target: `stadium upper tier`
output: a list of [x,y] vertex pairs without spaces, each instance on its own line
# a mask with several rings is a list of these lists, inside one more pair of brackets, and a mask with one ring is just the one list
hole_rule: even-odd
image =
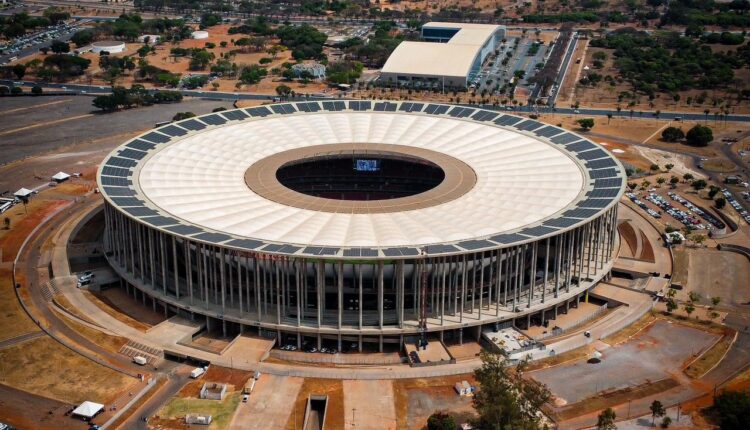
[[[428,255],[453,254],[527,243],[580,226],[616,205],[623,191],[625,178],[621,165],[605,150],[579,135],[533,120],[481,109],[428,103],[371,101],[328,101],[288,103],[220,112],[180,121],[148,132],[122,145],[105,160],[98,174],[103,195],[117,210],[145,225],[195,241],[260,252],[307,256],[383,258],[415,257],[425,245]],[[346,185],[361,180],[368,182],[361,190]],[[351,173],[344,168],[341,159],[352,160]],[[419,171],[430,171],[430,178],[421,178]],[[387,194],[390,185],[399,192],[394,196]]]

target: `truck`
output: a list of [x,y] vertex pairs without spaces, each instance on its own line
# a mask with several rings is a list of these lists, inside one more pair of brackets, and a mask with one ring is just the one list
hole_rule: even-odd
[[206,372],[206,368],[198,367],[194,369],[193,369],[190,374],[190,378],[195,379],[199,378],[202,375]]
[[138,356],[136,356],[133,357],[133,362],[139,365],[143,365],[142,366],[147,364],[147,360],[145,357],[136,355]]
[[257,379],[253,378],[248,381],[244,387],[242,394],[245,395],[250,395],[254,389],[254,387],[257,381]]

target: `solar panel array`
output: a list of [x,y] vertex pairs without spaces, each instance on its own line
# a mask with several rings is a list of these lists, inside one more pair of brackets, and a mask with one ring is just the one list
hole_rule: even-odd
[[148,207],[133,186],[133,171],[148,153],[173,140],[178,140],[189,133],[224,125],[229,122],[278,115],[304,114],[324,111],[335,112],[347,111],[360,112],[400,112],[467,119],[479,122],[492,122],[497,125],[533,134],[562,148],[584,163],[591,181],[584,197],[563,213],[538,225],[525,228],[515,233],[498,234],[487,238],[461,241],[453,244],[432,244],[423,248],[429,255],[452,254],[469,251],[473,252],[511,245],[558,233],[564,229],[583,223],[600,213],[618,199],[624,188],[626,179],[612,156],[590,141],[560,128],[533,120],[482,109],[431,103],[341,100],[287,103],[218,112],[169,124],[149,132],[126,143],[106,159],[101,169],[99,178],[103,193],[127,215],[150,225],[199,241],[264,252],[325,257],[375,258],[380,257],[417,257],[424,250],[418,247],[346,248],[269,243],[251,238],[240,238],[182,223],[178,220],[161,214],[158,210]]

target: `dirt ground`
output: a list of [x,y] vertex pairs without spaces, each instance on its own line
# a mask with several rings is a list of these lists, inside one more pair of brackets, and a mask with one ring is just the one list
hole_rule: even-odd
[[[12,425],[19,429],[52,430],[64,429],[84,430],[89,427],[86,423],[65,415],[71,408],[71,404],[31,394],[0,384],[0,422]],[[40,413],[32,414],[28,411],[39,411]]]
[[136,382],[134,379],[97,364],[67,349],[51,338],[44,337],[0,350],[0,361],[3,367],[3,383],[38,395],[76,404],[86,400],[90,400],[105,404],[110,402]]
[[748,288],[748,280],[750,280],[750,264],[744,256],[729,252],[718,251],[711,249],[690,249],[686,251],[688,255],[687,283],[682,293],[689,291],[697,292],[702,298],[701,302],[705,304],[710,303],[710,297],[720,296],[725,304],[741,305],[750,302],[750,288]]
[[326,428],[337,429],[343,429],[345,420],[344,416],[345,412],[344,401],[344,383],[340,380],[318,379],[305,379],[297,395],[294,405],[294,414],[290,415],[289,419],[286,424],[286,429],[291,430],[302,429],[308,396],[313,395],[328,395],[328,400],[325,422]]
[[389,380],[346,380],[343,384],[343,388],[345,415],[345,427],[370,430],[395,430],[397,426],[397,411],[395,411],[393,382]]
[[434,412],[439,410],[453,415],[458,423],[466,422],[473,414],[473,407],[470,398],[458,396],[453,388],[456,382],[467,381],[472,385],[477,384],[472,375],[459,375],[447,377],[420,379],[399,379],[393,381],[393,389],[395,400],[396,414],[398,418],[398,427],[406,429],[422,429],[426,424],[427,418]]
[[658,319],[624,343],[600,350],[603,355],[600,364],[590,364],[584,360],[530,373],[533,378],[547,385],[557,397],[567,404],[573,404],[602,392],[611,392],[639,386],[646,383],[671,378],[675,372],[680,372],[692,359],[718,339],[718,335],[664,320]]
[[[680,100],[675,102],[669,94],[658,93],[650,106],[648,97],[641,95],[637,98],[635,106],[628,107],[630,100],[626,99],[621,102],[617,100],[619,94],[624,91],[631,91],[632,87],[626,81],[613,87],[603,82],[596,87],[583,87],[576,80],[572,99],[579,102],[581,106],[599,108],[614,108],[619,105],[624,109],[674,111],[689,112],[703,112],[707,108],[711,117],[720,108],[713,106],[712,97],[719,99],[731,100],[732,108],[732,113],[741,114],[750,112],[750,105],[746,101],[738,103],[736,97],[721,90],[708,92],[705,103],[700,105],[695,103],[687,104],[688,96],[693,99],[702,94],[703,90],[680,91]],[[614,65],[613,50],[601,48],[589,47],[581,63],[581,67],[587,66],[591,69],[581,72],[580,79],[588,72],[595,72],[605,76],[618,76],[618,72]],[[602,70],[593,69],[593,55],[597,52],[604,52],[607,56]],[[739,80],[747,80],[750,75],[750,71],[744,70],[737,70],[734,77]],[[570,86],[562,90],[565,94],[570,92]],[[574,84],[566,79],[565,85]]]

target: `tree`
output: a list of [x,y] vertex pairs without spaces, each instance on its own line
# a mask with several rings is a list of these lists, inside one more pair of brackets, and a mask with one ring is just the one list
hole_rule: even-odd
[[667,313],[671,314],[672,312],[676,310],[678,306],[676,302],[673,298],[668,298],[666,302],[666,305]]
[[689,173],[685,173],[683,176],[683,180],[687,182],[688,182],[694,179],[694,177],[693,175]]
[[655,172],[660,170],[660,166],[657,164],[651,164],[649,168],[651,172]]
[[712,306],[715,307],[719,305],[721,301],[721,297],[717,296],[715,296],[711,298]]
[[70,51],[70,47],[68,43],[57,40],[55,40],[51,43],[50,47],[51,51],[56,54],[67,53]]
[[725,207],[727,202],[725,198],[720,196],[720,197],[715,200],[715,205],[717,209],[721,209]]
[[285,85],[280,85],[275,88],[276,93],[281,97],[284,98],[289,97],[290,93],[291,94],[292,90],[289,86]]
[[93,41],[94,35],[94,31],[86,29],[88,30],[82,30],[77,32],[72,35],[70,40],[77,46],[75,47],[81,47],[87,45]]
[[455,430],[457,427],[455,420],[452,416],[442,412],[436,412],[429,417],[427,423],[427,430]]
[[709,127],[697,124],[687,132],[686,136],[686,140],[689,145],[694,146],[703,147],[708,145],[713,139],[713,134],[711,128]]
[[666,182],[666,178],[660,176],[660,177],[657,178],[657,184],[660,186]]
[[680,181],[678,177],[673,175],[674,176],[671,176],[669,181],[671,185],[676,186],[676,184]]
[[13,74],[15,75],[17,79],[21,80],[24,76],[26,73],[27,66],[19,63],[13,66],[12,69]]
[[532,379],[527,379],[522,376],[525,365],[524,361],[513,370],[505,366],[504,360],[501,355],[482,350],[480,356],[482,363],[481,367],[475,370],[474,375],[480,387],[473,400],[473,404],[478,416],[474,423],[476,428],[491,429],[520,428],[536,428],[538,424],[538,411],[552,397],[549,389],[544,385]]
[[192,112],[177,112],[172,119],[174,121],[178,121],[194,117],[197,116]]
[[700,245],[706,240],[706,236],[701,234],[696,234],[692,236],[691,239],[696,245]]
[[664,429],[668,428],[671,424],[672,423],[672,419],[668,416],[664,416],[660,424],[660,427]]
[[584,131],[587,131],[594,127],[594,119],[592,118],[584,118],[577,120],[577,122]]
[[674,168],[674,164],[668,163],[666,164],[664,165],[666,166],[664,166],[667,171],[668,172],[669,172]]
[[654,400],[650,406],[650,409],[652,413],[652,424],[653,426],[655,422],[655,418],[663,416],[667,413],[664,407],[660,401],[656,400]]
[[23,91],[22,87],[18,86],[12,86],[10,92],[11,94],[15,95],[23,93]]
[[661,134],[663,140],[669,142],[676,142],[683,139],[685,137],[685,133],[679,128],[670,126],[666,128],[662,131],[662,136]]
[[705,180],[701,179],[700,179],[692,182],[692,187],[696,190],[700,190],[706,187],[707,186],[707,182]]
[[712,410],[719,420],[721,430],[742,430],[747,429],[747,423],[750,422],[750,391],[725,391],[715,398]]
[[615,411],[611,408],[607,408],[598,415],[596,430],[616,430],[615,419],[616,419],[616,415]]
[[688,317],[695,311],[695,306],[692,302],[688,302],[683,305],[683,306],[684,311],[687,313]]
[[34,85],[31,89],[31,93],[34,95],[40,95],[44,92],[43,91],[42,87],[38,85]]

